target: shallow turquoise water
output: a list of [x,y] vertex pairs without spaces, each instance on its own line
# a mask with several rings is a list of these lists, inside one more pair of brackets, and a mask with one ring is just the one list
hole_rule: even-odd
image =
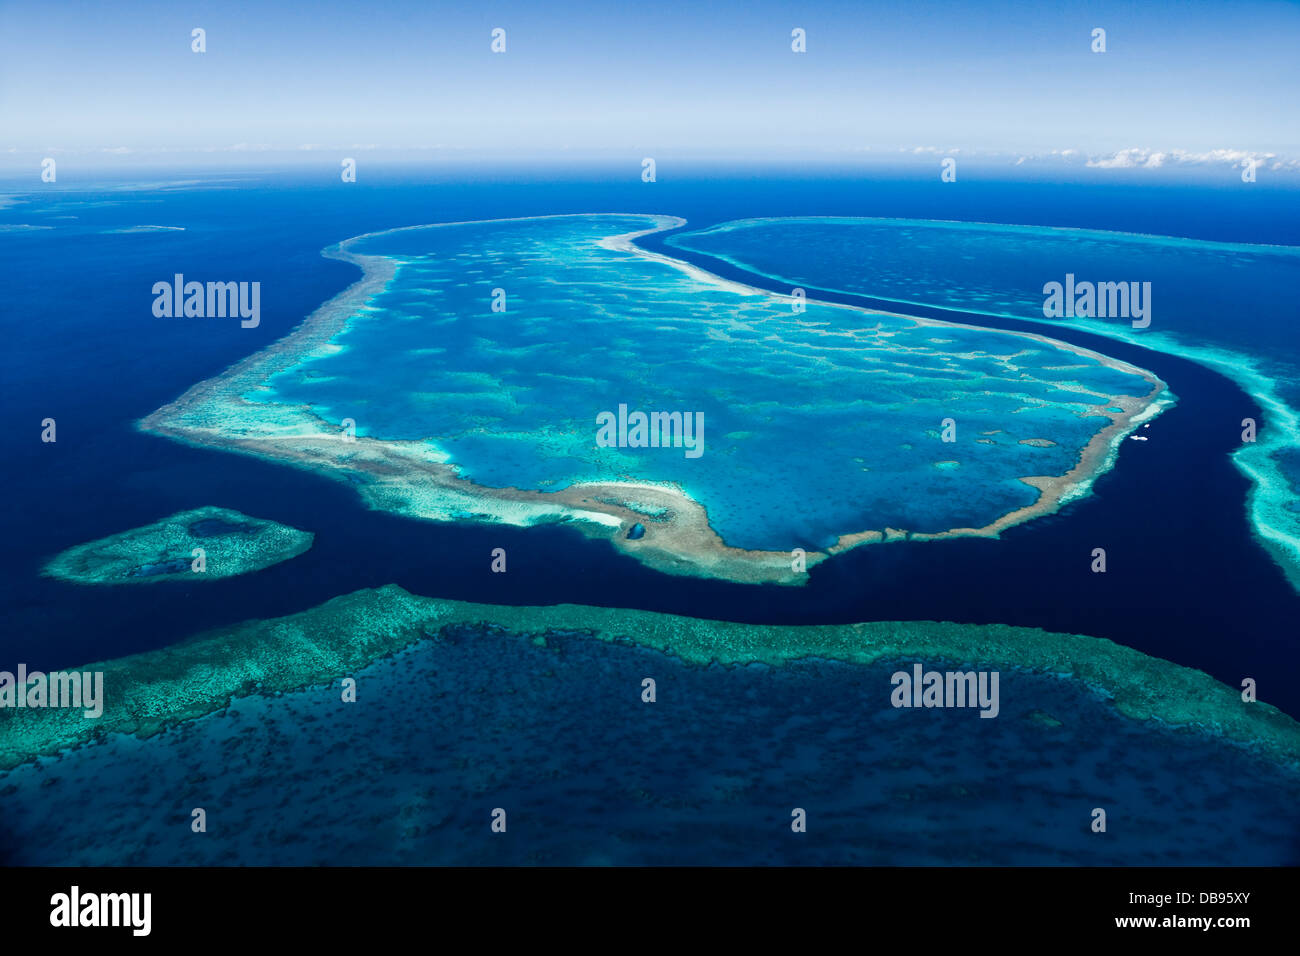
[[[356,243],[351,251],[395,257],[402,263],[391,285],[333,341],[343,349],[305,361],[271,380],[275,402],[310,404],[328,422],[354,418],[358,435],[392,439],[428,439],[477,484],[548,490],[579,481],[626,479],[676,483],[708,508],[714,528],[732,545],[757,548],[822,547],[841,534],[886,526],[926,532],[983,525],[1038,498],[1019,476],[1064,474],[1107,418],[1083,414],[1099,393],[1142,395],[1150,388],[1142,378],[1022,337],[985,330],[928,326],[905,319],[813,302],[797,314],[786,300],[697,278],[665,263],[600,247],[599,238],[650,227],[650,217],[591,216],[465,224],[382,233]],[[597,416],[622,404],[630,410],[703,413],[703,454],[693,459],[681,448],[596,447]],[[506,291],[506,311],[492,312],[493,288]],[[940,438],[946,417],[956,422],[956,442]],[[1042,448],[1019,443],[1029,438],[1056,443]]]

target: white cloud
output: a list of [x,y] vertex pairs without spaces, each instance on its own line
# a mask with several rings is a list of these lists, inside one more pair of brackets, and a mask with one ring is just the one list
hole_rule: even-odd
[[1219,165],[1238,166],[1249,160],[1264,165],[1273,162],[1272,169],[1300,169],[1300,160],[1282,158],[1271,152],[1261,153],[1247,150],[1222,148],[1199,152],[1180,149],[1157,151],[1135,147],[1108,154],[1090,156],[1085,163],[1089,168],[1158,168],[1171,165],[1184,166],[1207,165]]

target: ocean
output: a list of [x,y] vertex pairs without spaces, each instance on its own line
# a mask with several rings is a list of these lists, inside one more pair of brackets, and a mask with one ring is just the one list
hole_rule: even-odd
[[[1144,443],[1125,442],[1118,463],[1083,500],[991,539],[893,543],[854,550],[813,569],[806,587],[759,586],[663,575],[569,529],[432,524],[368,510],[346,482],[140,433],[133,424],[195,384],[275,340],[358,277],[354,267],[319,256],[322,248],[363,233],[423,223],[591,212],[677,215],[693,230],[738,218],[823,215],[942,219],[1134,231],[1217,241],[1300,245],[1300,192],[1275,189],[964,181],[956,191],[914,178],[760,170],[743,176],[702,168],[642,184],[636,170],[531,168],[385,169],[346,186],[328,169],[79,181],[62,173],[57,187],[0,182],[0,256],[7,265],[0,384],[11,427],[1,433],[9,506],[2,513],[0,661],[51,669],[160,648],[213,627],[304,610],[342,593],[394,582],[417,594],[499,604],[596,604],[745,622],[801,624],[880,620],[998,621],[1103,637],[1209,673],[1232,687],[1254,676],[1262,699],[1300,717],[1295,590],[1252,534],[1245,511],[1249,482],[1228,458],[1240,418],[1260,408],[1230,380],[1184,359],[1064,326],[1049,333],[1157,372],[1178,398]],[[154,741],[117,740],[0,775],[0,853],[10,862],[1296,862],[1293,780],[1270,792],[1265,768],[1225,746],[1211,761],[1182,737],[1125,722],[1072,684],[1025,676],[1019,702],[997,722],[958,712],[903,732],[897,713],[863,698],[863,669],[815,660],[782,669],[690,668],[645,648],[590,647],[576,636],[547,651],[505,634],[413,649],[408,665],[374,664],[391,687],[358,727],[330,727],[316,692],[245,700]],[[307,554],[256,574],[203,584],[163,582],[141,589],[83,588],[39,576],[42,563],[62,549],[202,505],[218,505],[316,533]],[[154,318],[151,287],[176,275],[262,282],[261,324]],[[82,770],[130,801],[97,804],[77,839],[42,847],[51,814],[80,812]],[[628,669],[669,671],[686,691],[646,722],[625,698]],[[1142,831],[1099,851],[1086,827],[1093,800],[1128,800]],[[185,816],[198,799],[226,809],[223,825],[245,833],[216,851],[189,843]],[[486,813],[503,802],[516,806],[520,843],[486,849]],[[761,286],[762,276],[654,241],[645,245]],[[805,845],[788,845],[790,805],[817,804]],[[286,799],[305,824],[289,839],[267,815]],[[1159,835],[1173,811],[1205,839]],[[1088,573],[1089,552],[1104,543],[1111,561],[1107,575]],[[952,302],[935,314],[998,326]],[[495,547],[509,550],[510,574],[490,573]],[[43,419],[57,421],[58,442],[40,442]],[[753,844],[747,835],[770,826],[774,842]],[[993,744],[971,727],[998,723]],[[1030,715],[1039,710],[1064,723],[1055,729]],[[564,739],[586,739],[585,748],[555,748]],[[864,305],[847,290],[825,298]],[[969,836],[988,825],[1002,837]]]

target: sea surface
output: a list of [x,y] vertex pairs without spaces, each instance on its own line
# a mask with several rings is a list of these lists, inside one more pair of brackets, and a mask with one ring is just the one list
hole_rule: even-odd
[[[747,218],[812,215],[980,221],[1153,233],[1215,241],[1300,245],[1300,195],[1287,189],[984,182],[949,190],[916,179],[690,169],[650,185],[615,169],[392,170],[345,185],[328,166],[319,171],[168,174],[82,181],[60,169],[60,183],[0,182],[0,253],[5,269],[0,395],[12,426],[0,432],[8,507],[0,511],[0,665],[53,669],[159,648],[207,628],[305,610],[341,593],[394,582],[415,593],[490,603],[627,606],[729,620],[781,623],[916,619],[1015,623],[1104,637],[1207,672],[1233,687],[1254,676],[1261,698],[1300,716],[1297,595],[1252,531],[1245,504],[1252,483],[1231,461],[1245,413],[1268,419],[1237,381],[1186,358],[1064,326],[1051,334],[1156,372],[1179,399],[1080,501],[992,540],[902,543],[858,549],[816,567],[802,589],[665,577],[569,529],[431,524],[367,510],[346,482],[139,433],[133,424],[201,380],[276,340],[359,275],[319,251],[349,237],[406,225],[566,213],[667,214],[687,219],[687,231]],[[9,861],[440,862],[1295,862],[1294,786],[1235,752],[1219,754],[1123,721],[1073,685],[1038,677],[991,722],[945,712],[934,725],[909,722],[862,690],[880,683],[850,666],[813,662],[776,670],[688,668],[652,651],[566,639],[559,651],[491,634],[374,665],[391,685],[341,728],[336,691],[249,699],[155,741],[118,740],[0,776],[0,854]],[[161,582],[142,588],[84,588],[39,576],[41,564],[64,548],[211,504],[315,533],[308,553],[262,572],[221,581]],[[262,282],[262,323],[254,330],[227,319],[156,319],[151,288],[179,272],[189,279]],[[629,693],[628,675],[651,668],[692,689],[651,712]],[[1086,813],[1107,802],[1124,804],[1106,845],[1091,839]],[[212,803],[211,846],[189,840],[188,810]],[[1224,323],[1216,347],[1283,353]],[[512,843],[488,844],[486,813],[508,805]],[[790,807],[810,806],[808,841],[790,845]],[[493,548],[509,550],[509,574],[490,573]],[[658,246],[724,274],[714,257]],[[78,839],[48,840],[55,818],[77,830]],[[1108,574],[1088,571],[1096,546],[1108,549]],[[44,418],[57,421],[57,443],[40,442]],[[1061,729],[1024,715],[1049,712]],[[990,822],[1010,843],[976,830]],[[935,274],[916,262],[918,286]],[[864,305],[849,291],[825,297]],[[1285,338],[1282,309],[1270,334]]]
[[[337,684],[274,697],[254,696],[147,742],[121,737],[0,776],[2,863],[113,865],[631,865],[927,865],[1279,865],[1300,862],[1294,813],[1300,778],[1216,740],[1129,721],[1079,685],[1049,677],[1003,671],[1000,716],[984,720],[972,709],[895,710],[884,701],[894,661],[862,667],[808,659],[787,666],[689,667],[669,655],[572,636],[551,636],[543,648],[525,637],[466,629],[443,640],[427,641],[358,673],[358,702],[343,705]],[[641,701],[641,680],[650,675],[658,683],[655,703]],[[191,829],[196,807],[206,812],[206,832]],[[795,809],[806,811],[806,832],[792,831]],[[505,833],[490,829],[496,809],[505,810]],[[1105,833],[1091,829],[1097,809],[1105,811]]]

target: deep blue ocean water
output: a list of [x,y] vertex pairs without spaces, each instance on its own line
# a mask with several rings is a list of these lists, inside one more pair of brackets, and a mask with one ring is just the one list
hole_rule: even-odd
[[[12,425],[0,433],[6,471],[0,563],[0,661],[50,669],[155,648],[213,626],[302,610],[348,590],[393,582],[420,594],[510,604],[585,603],[664,610],[712,618],[789,623],[873,619],[1000,621],[1103,636],[1210,673],[1231,685],[1254,675],[1262,698],[1300,715],[1295,595],[1247,530],[1242,507],[1247,487],[1217,436],[1248,402],[1232,382],[1188,362],[1071,331],[1058,335],[1154,370],[1169,382],[1180,403],[1151,427],[1161,440],[1126,444],[1116,469],[1098,481],[1090,498],[993,540],[906,544],[860,549],[815,568],[807,588],[782,589],[663,577],[567,529],[505,529],[425,524],[367,511],[345,484],[252,459],[186,447],[134,431],[134,421],[282,334],[357,277],[353,267],[319,257],[322,247],[365,232],[429,222],[575,212],[651,212],[683,216],[692,228],[755,215],[895,216],[1080,226],[1238,241],[1300,244],[1300,194],[1266,187],[1253,192],[1200,186],[965,183],[955,192],[921,180],[811,179],[771,172],[729,176],[704,170],[652,184],[606,172],[487,171],[395,171],[343,186],[334,172],[185,175],[199,184],[140,187],[137,181],[0,184],[0,193],[22,200],[0,211],[0,222],[53,228],[0,231],[6,349],[0,352],[0,399]],[[220,505],[317,533],[315,547],[302,557],[254,575],[219,582],[158,584],[147,589],[82,589],[38,577],[40,563],[61,549],[201,505]],[[151,315],[152,285],[179,272],[198,279],[261,280],[263,321],[256,330],[223,320],[160,320]],[[757,715],[736,680],[704,670],[689,676],[699,687],[657,731],[699,767],[713,752],[690,749],[721,698],[741,717]],[[552,820],[589,818],[599,775],[536,774],[480,741],[516,778],[517,799],[545,804]],[[762,742],[784,740],[775,716],[740,749],[730,775],[771,792],[753,804],[778,827],[790,797],[771,788],[785,765]],[[817,670],[789,668],[764,675],[768,694],[810,700],[809,712],[845,706],[843,688]],[[618,647],[575,653],[572,682],[596,700],[623,699],[626,673],[613,680],[606,669],[634,650]],[[847,753],[821,783],[844,825],[863,833],[868,816],[850,796],[862,770]],[[642,838],[671,818],[619,798],[600,801],[601,833],[619,829]],[[156,803],[194,771],[155,756],[155,743],[125,743],[125,752],[156,769],[139,778]],[[222,778],[225,803],[247,814],[273,797],[275,774],[249,773]],[[1042,816],[1077,789],[1066,772],[1036,780],[1021,766],[1018,793]],[[5,797],[5,818],[20,841],[42,800],[29,771]],[[717,846],[677,830],[668,839],[676,861],[704,861]],[[256,700],[234,707],[264,714],[267,732],[291,741],[296,721]],[[317,757],[305,734],[300,750],[284,751],[264,768],[303,773]],[[1006,787],[985,787],[980,806],[996,819],[1022,812]],[[128,859],[125,836],[99,830],[84,853]],[[498,680],[525,680],[537,670],[530,657],[507,655]],[[947,842],[953,860],[1010,859],[982,843],[972,849]],[[429,861],[464,859],[469,850],[438,851],[417,836],[413,856]],[[1167,745],[1134,739],[1126,756],[1136,768]],[[856,860],[931,861],[929,853],[854,854]],[[1089,552],[1104,542],[1111,572],[1089,574]],[[1064,761],[1090,732],[1083,717],[1059,754]],[[508,548],[510,573],[490,573],[490,551]],[[324,819],[325,834],[352,833],[356,818]],[[58,420],[58,443],[40,443],[41,420]],[[238,751],[244,746],[218,729],[208,746]],[[1154,854],[1178,847],[1180,835],[1152,837]],[[710,815],[735,802],[703,790]],[[109,232],[140,225],[181,226],[185,231]],[[1112,766],[1116,788],[1147,786]],[[824,726],[813,726],[808,746],[829,748]],[[1085,703],[1066,701],[1051,713],[1086,714]],[[919,817],[903,815],[884,828],[921,827]],[[1255,833],[1244,841],[1278,846],[1279,837]],[[478,811],[460,803],[451,813],[471,822]],[[669,800],[673,772],[656,780]],[[592,854],[612,853],[602,836]],[[913,788],[942,785],[928,775]]]

